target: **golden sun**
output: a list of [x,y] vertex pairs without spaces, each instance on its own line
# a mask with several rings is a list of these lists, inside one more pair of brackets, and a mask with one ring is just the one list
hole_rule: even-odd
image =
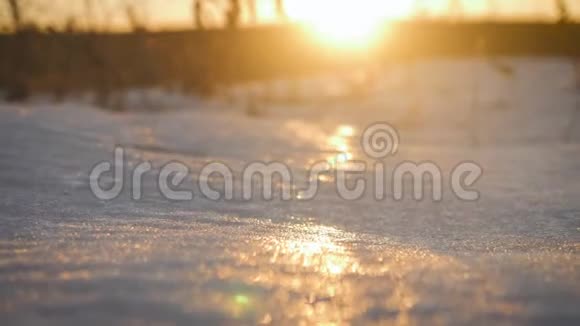
[[355,1],[349,0],[295,0],[287,2],[287,10],[291,18],[308,26],[318,38],[333,45],[344,47],[356,47],[370,44],[378,34],[386,21],[400,18],[409,14],[412,10],[413,0],[359,0]]

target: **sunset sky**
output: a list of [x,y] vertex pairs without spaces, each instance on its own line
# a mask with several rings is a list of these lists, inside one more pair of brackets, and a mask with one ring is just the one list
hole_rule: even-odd
[[[334,6],[341,3],[350,3],[344,11],[352,11],[350,7],[356,6],[359,15],[363,15],[365,11],[386,18],[405,18],[417,12],[417,2],[424,16],[434,17],[457,16],[459,11],[463,17],[478,19],[492,16],[498,19],[554,19],[557,13],[554,0],[462,0],[462,9],[451,13],[449,9],[450,0],[396,0],[390,1],[380,0],[356,1],[346,0],[342,1],[314,0],[286,0],[287,12],[292,20],[312,20],[323,19],[329,15],[324,4],[330,3]],[[126,22],[124,10],[125,3],[134,3],[139,5],[139,14],[149,27],[175,27],[190,26],[192,21],[192,0],[35,0],[21,0],[28,5],[24,13],[25,18],[46,24],[59,25],[67,17],[77,17],[78,21],[83,21],[86,3],[92,3],[94,8],[94,21],[101,25],[124,26]],[[275,13],[274,0],[257,0],[259,23],[275,23]],[[228,0],[214,0],[212,8],[207,8],[207,19],[218,25],[223,14],[223,7],[227,4]],[[567,0],[572,16],[580,18],[580,0]],[[3,23],[9,21],[8,12],[5,7],[0,9],[0,18]],[[6,1],[2,0],[2,6],[6,6]]]

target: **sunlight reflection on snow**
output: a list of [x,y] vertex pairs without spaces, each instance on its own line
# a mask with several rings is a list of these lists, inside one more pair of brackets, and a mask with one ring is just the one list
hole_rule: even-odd
[[[92,285],[89,292],[79,292],[72,296],[76,303],[81,297],[89,301],[111,290],[97,286],[109,280],[136,280],[116,290],[126,301],[136,299],[154,302],[160,298],[193,316],[199,312],[212,311],[225,318],[247,323],[274,323],[284,320],[299,323],[343,323],[378,319],[400,325],[414,324],[432,317],[430,311],[445,312],[451,304],[463,311],[484,311],[496,314],[526,314],[525,307],[498,299],[510,294],[509,284],[502,282],[501,276],[481,268],[475,269],[451,257],[420,248],[391,243],[388,239],[351,233],[312,222],[272,224],[259,219],[242,219],[217,216],[207,217],[200,223],[190,219],[179,220],[143,219],[128,224],[105,220],[95,220],[91,223],[54,225],[44,228],[44,236],[37,236],[34,242],[17,241],[3,244],[6,249],[11,248],[11,259],[0,259],[0,266],[27,263],[33,266],[47,262],[56,263],[54,270],[37,271],[33,268],[22,270],[6,279],[12,282],[42,282],[54,286],[50,292],[21,291],[13,301],[2,303],[8,307],[60,300],[65,305],[70,288],[59,288],[63,281]],[[440,300],[442,287],[469,289],[458,297],[448,296],[445,302]],[[83,267],[87,265],[100,267],[90,271]],[[150,284],[148,289],[140,289],[143,282]]]

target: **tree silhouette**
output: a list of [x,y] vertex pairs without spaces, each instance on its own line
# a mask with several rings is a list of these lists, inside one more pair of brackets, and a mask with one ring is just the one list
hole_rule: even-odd
[[10,13],[14,29],[15,30],[17,31],[21,29],[22,25],[21,5],[19,0],[8,0],[8,5],[10,9]]
[[205,27],[204,21],[203,18],[203,13],[204,9],[203,2],[202,0],[193,0],[192,3],[192,10],[193,22],[194,28],[199,29],[204,29]]
[[566,23],[570,22],[570,15],[569,10],[567,4],[565,0],[556,0],[556,4],[558,11],[559,15],[559,19],[558,22],[561,23]]
[[120,4],[124,5],[125,16],[130,27],[133,31],[143,31],[147,30],[147,15],[145,9],[147,8],[146,1],[142,0],[125,0]]
[[126,13],[127,20],[130,26],[133,31],[140,31],[144,29],[144,27],[142,23],[139,18],[135,8],[133,4],[127,4],[125,10],[125,15]]
[[240,0],[230,0],[229,3],[230,3],[226,16],[226,26],[231,29],[234,29],[239,27],[241,22],[241,5]]

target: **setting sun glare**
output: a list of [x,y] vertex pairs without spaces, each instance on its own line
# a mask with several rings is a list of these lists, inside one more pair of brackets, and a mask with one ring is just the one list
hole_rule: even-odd
[[412,9],[412,0],[387,1],[367,0],[352,1],[328,0],[313,1],[305,0],[288,1],[288,14],[295,20],[304,24],[323,42],[342,47],[359,47],[371,44],[378,35],[382,26],[387,21],[401,18],[409,14]]

